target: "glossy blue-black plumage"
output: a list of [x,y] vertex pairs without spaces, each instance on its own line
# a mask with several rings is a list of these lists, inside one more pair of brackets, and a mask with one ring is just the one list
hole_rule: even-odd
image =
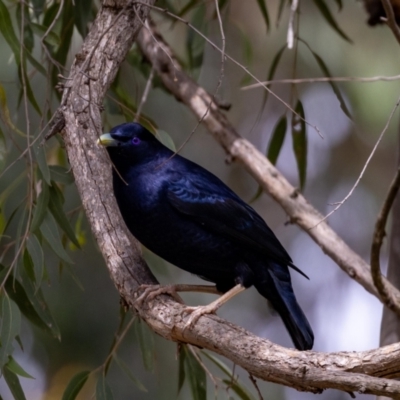
[[143,127],[135,123],[126,123],[113,128],[110,133],[113,143],[107,147],[113,165],[113,183],[114,191],[122,216],[133,235],[145,246],[169,262],[216,284],[218,290],[226,292],[238,283],[246,287],[254,285],[260,294],[269,300],[282,318],[296,347],[302,350],[311,349],[313,344],[313,332],[294,296],[288,266],[295,268],[290,257],[274,234],[259,215],[214,175],[198,165],[172,152]]

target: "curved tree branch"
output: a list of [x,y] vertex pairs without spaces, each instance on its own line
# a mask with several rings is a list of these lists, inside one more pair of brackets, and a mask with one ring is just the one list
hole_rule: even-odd
[[[249,142],[241,137],[220,110],[210,95],[187,75],[181,68],[171,49],[153,25],[146,24],[147,29],[142,29],[138,37],[137,42],[142,52],[156,70],[166,87],[177,99],[187,105],[197,117],[202,120],[209,131],[231,157],[241,162],[248,172],[253,176],[263,189],[275,199],[288,214],[292,222],[298,225],[313,238],[326,254],[332,258],[340,267],[344,271],[371,293],[380,298],[372,279],[369,265],[343,241],[329,225],[322,219],[324,218],[286,179],[269,161],[266,157]],[[400,304],[400,292],[382,276],[382,283],[392,303]]]
[[[65,119],[63,134],[67,153],[80,195],[94,235],[105,259],[112,278],[121,295],[130,307],[135,308],[135,293],[139,284],[156,282],[141,257],[138,244],[128,233],[123,223],[112,195],[110,166],[105,151],[95,144],[101,129],[100,109],[105,95],[140,26],[140,22],[136,15],[145,20],[148,7],[138,7],[136,11],[124,7],[127,2],[107,0],[103,5],[92,26],[90,31],[74,61],[59,111]],[[137,310],[140,315],[156,333],[170,340],[190,343],[223,355],[244,368],[256,377],[314,393],[329,388],[390,396],[400,399],[400,383],[387,378],[400,376],[400,344],[365,352],[339,353],[326,354],[314,352],[301,352],[275,345],[215,316],[202,316],[193,328],[185,330],[184,307],[165,296],[160,296]],[[222,129],[221,134],[230,145],[231,154],[245,158],[241,151],[246,148],[255,153],[244,140],[231,137]],[[224,116],[217,114],[221,120],[213,118],[215,129],[222,123],[228,124]],[[288,184],[275,172],[275,180],[279,188]],[[262,171],[260,161],[255,158],[255,167]],[[193,103],[200,103],[202,97],[194,96]],[[186,86],[189,93],[194,86]],[[212,102],[212,116],[216,112]]]

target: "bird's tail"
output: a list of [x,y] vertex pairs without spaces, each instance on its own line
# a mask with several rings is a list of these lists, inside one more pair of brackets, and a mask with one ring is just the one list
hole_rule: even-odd
[[291,283],[290,274],[287,267],[275,264],[270,264],[267,268],[263,267],[261,276],[255,276],[257,281],[254,285],[260,294],[269,300],[274,308],[280,315],[290,335],[295,346],[299,350],[308,350],[312,348],[314,340],[313,332],[308,321],[296,300]]

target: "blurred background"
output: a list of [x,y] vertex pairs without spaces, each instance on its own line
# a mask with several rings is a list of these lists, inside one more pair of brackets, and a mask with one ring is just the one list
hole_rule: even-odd
[[[34,379],[20,378],[27,400],[59,400],[71,377],[79,371],[93,371],[105,362],[121,321],[120,300],[80,207],[80,201],[74,184],[60,186],[65,198],[64,207],[81,245],[80,251],[60,234],[73,264],[60,266],[60,258],[43,242],[46,272],[40,289],[59,328],[61,339],[57,339],[22,318],[20,336],[23,348],[14,343],[14,358]],[[293,271],[292,276],[296,295],[314,330],[315,336],[314,350],[323,352],[367,350],[378,347],[382,306],[379,301],[341,271],[303,231],[288,222],[286,213],[264,193],[257,197],[258,184],[239,164],[226,162],[226,154],[201,125],[195,131],[181,153],[214,173],[254,207],[274,231],[297,265],[310,277],[309,281]],[[354,81],[337,83],[352,119],[342,111],[337,97],[328,83],[274,84],[270,88],[293,107],[298,98],[302,102],[307,123],[318,127],[321,134],[307,125],[307,171],[303,194],[324,215],[332,210],[332,204],[343,199],[354,184],[386,123],[400,93],[399,80],[368,82]],[[346,40],[329,24],[314,1],[302,1],[295,19],[299,36],[324,61],[333,77],[393,76],[399,74],[400,56],[398,44],[387,26],[369,27],[368,16],[361,1],[345,0],[339,12],[340,2],[326,2],[340,29],[352,40]],[[186,382],[178,395],[178,346],[155,335],[136,320],[117,350],[118,363],[113,360],[106,379],[116,399],[192,399],[190,385]],[[0,84],[3,89],[1,121],[3,147],[6,151],[0,181],[0,196],[20,178],[22,182],[1,199],[2,225],[2,263],[7,266],[15,255],[11,242],[21,234],[21,219],[15,218],[6,226],[18,204],[27,199],[26,186],[21,177],[29,167],[25,158],[15,162],[26,147],[26,138],[16,135],[6,116],[6,109],[15,128],[26,133],[28,128],[15,57],[4,37],[0,35]],[[399,115],[397,111],[362,180],[348,201],[329,218],[329,224],[355,251],[368,261],[375,221],[396,168]],[[226,52],[252,71],[261,80],[267,79],[273,60],[286,41],[290,9],[285,3],[278,25],[277,18],[281,1],[267,1],[270,23],[268,32],[258,1],[229,0],[221,9],[226,39]],[[223,81],[217,95],[218,101],[232,105],[226,115],[238,132],[265,154],[278,121],[287,111],[284,105],[270,94],[264,107],[264,88],[243,88],[253,83],[240,68],[227,61]],[[218,315],[282,346],[293,347],[280,319],[253,288],[235,298],[218,311]],[[215,92],[220,73],[220,54],[209,46],[200,44],[202,61],[191,68],[188,53],[189,27],[152,10],[152,16],[163,35],[196,80],[211,93]],[[160,86],[155,78],[142,114],[179,147],[195,129],[197,120],[185,106],[178,102]],[[139,104],[147,81],[149,68],[143,64],[135,47],[124,64],[105,104],[104,131],[126,120],[114,98],[131,102],[133,109]],[[296,41],[293,49],[284,50],[273,79],[310,78],[325,76],[307,45]],[[214,2],[177,0],[164,4],[172,10],[181,10],[190,3],[194,5],[182,17],[196,24],[202,21],[201,30],[214,42],[221,46],[220,28],[214,13]],[[57,108],[58,100],[54,94],[49,100],[46,77],[29,69],[27,75],[38,104],[47,108],[42,118],[29,104],[30,134],[36,137],[40,135],[49,115]],[[202,283],[200,279],[170,265],[144,249],[144,256],[161,283]],[[290,133],[288,129],[276,166],[295,187],[299,187],[299,176]],[[313,394],[299,392],[277,385],[258,381],[264,399],[308,400]],[[68,166],[60,138],[53,138],[45,145],[47,164]],[[211,379],[207,379],[208,399],[245,398],[219,381],[217,390]],[[66,59],[67,70],[82,42],[82,34],[75,26]],[[92,373],[77,399],[93,398],[97,378]],[[206,304],[214,298],[210,295],[184,294],[184,299],[191,305]],[[257,399],[257,394],[246,372],[236,368],[240,383]],[[319,399],[347,399],[349,394],[327,389]],[[17,2],[9,1],[4,3],[9,9],[17,33]],[[0,393],[3,400],[13,399],[5,382],[0,379]],[[36,38],[32,53],[40,60],[42,31]],[[216,377],[227,379],[219,369],[205,358],[206,365]],[[387,250],[384,246],[381,259],[382,268],[386,268]],[[88,14],[90,20],[96,6],[94,2]],[[63,28],[55,24],[54,33]],[[133,317],[127,313],[125,323]],[[231,362],[221,359],[230,368]],[[357,395],[360,400],[369,396]]]

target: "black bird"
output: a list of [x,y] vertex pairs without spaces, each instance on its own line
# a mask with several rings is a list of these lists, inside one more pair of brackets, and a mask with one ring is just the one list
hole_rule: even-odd
[[313,347],[313,332],[294,295],[288,266],[302,273],[293,264],[291,258],[268,226],[255,210],[243,201],[218,178],[200,166],[174,153],[155,138],[151,133],[138,123],[126,123],[115,127],[110,132],[101,136],[98,143],[106,146],[113,165],[113,187],[115,196],[125,223],[133,235],[146,247],[164,259],[182,269],[197,275],[206,280],[215,283],[218,291],[225,294],[217,301],[206,307],[198,307],[192,322],[204,313],[212,312],[228,299],[253,284],[260,294],[268,300],[280,315],[297,349],[307,350]]

